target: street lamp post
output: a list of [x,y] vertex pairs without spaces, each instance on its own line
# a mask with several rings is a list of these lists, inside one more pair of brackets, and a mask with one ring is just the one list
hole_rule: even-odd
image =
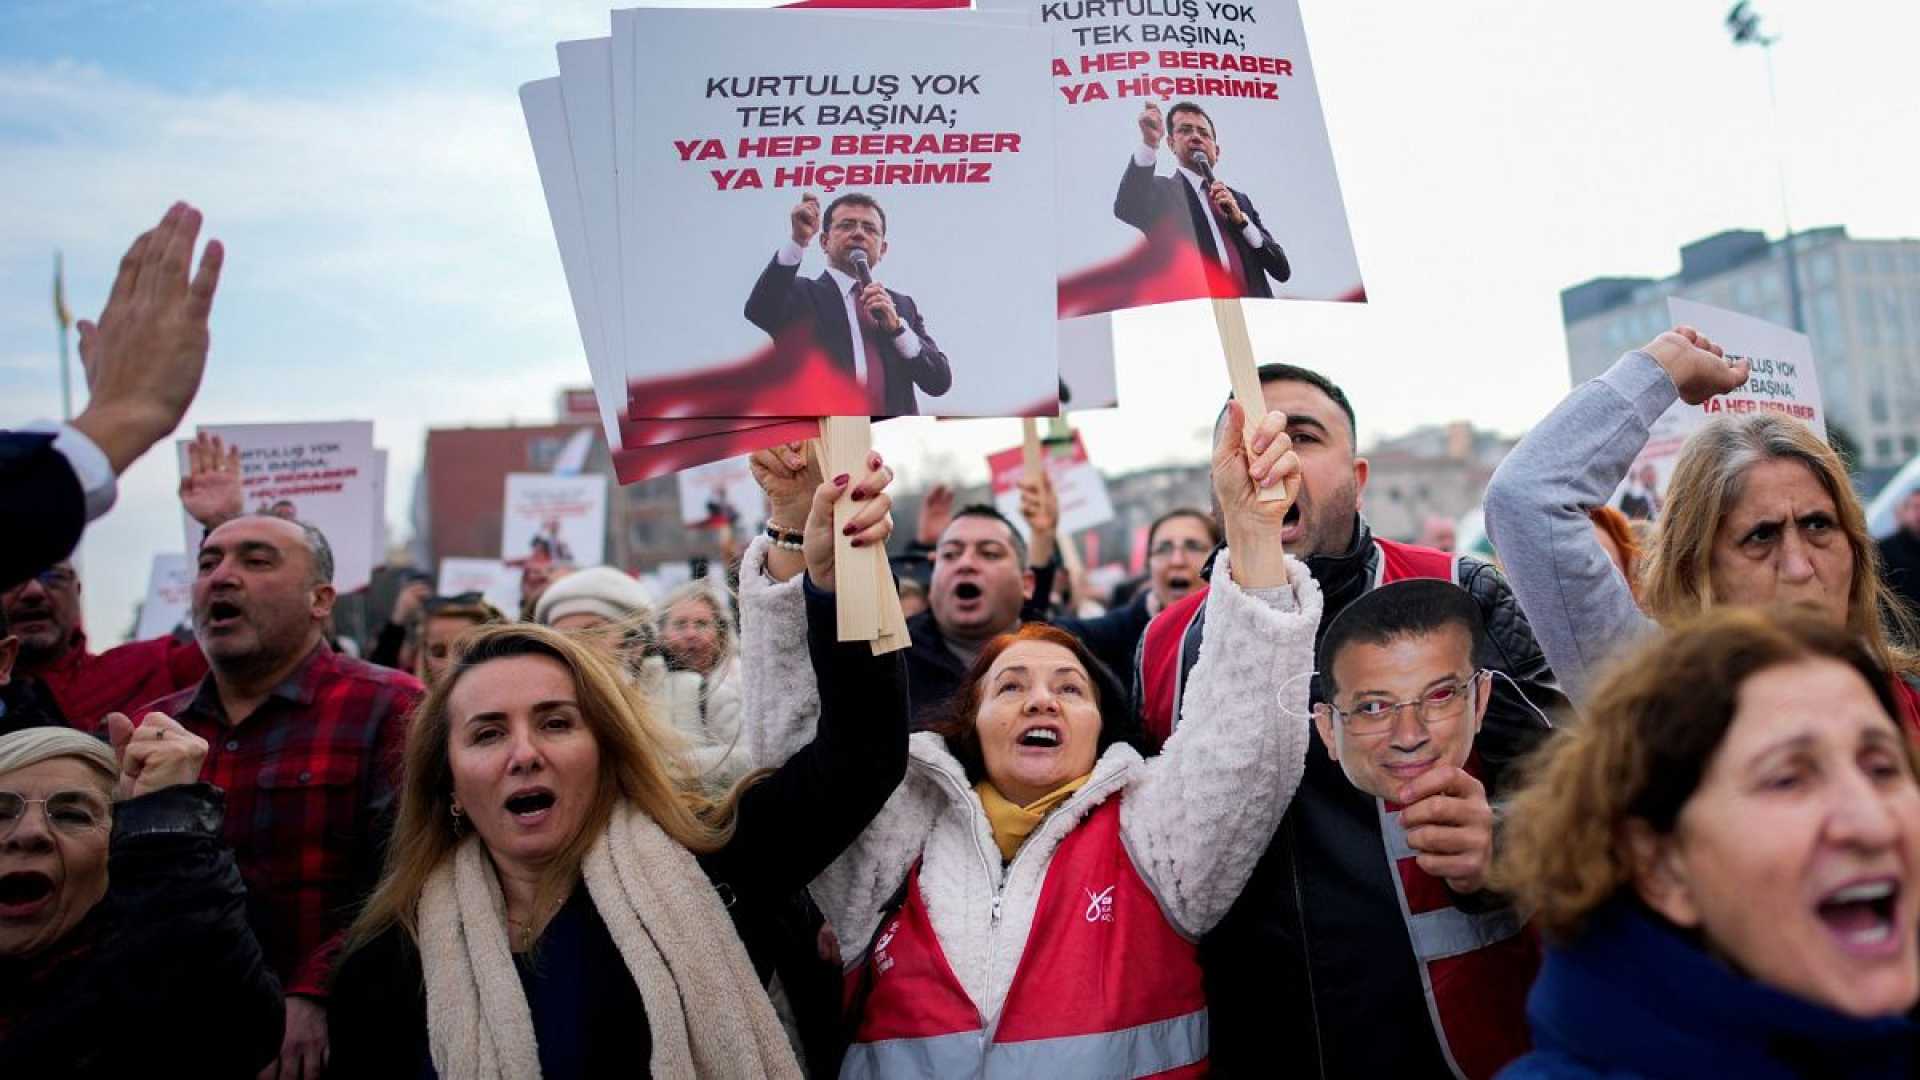
[[1763,52],[1776,147],[1777,176],[1785,231],[1784,245],[1792,327],[1799,332],[1805,333],[1794,230],[1791,218],[1787,179],[1786,154],[1782,138],[1772,51],[1780,36],[1763,32],[1760,25],[1761,17],[1753,8],[1750,0],[1738,0],[1729,11],[1724,21],[1735,45],[1758,45]]

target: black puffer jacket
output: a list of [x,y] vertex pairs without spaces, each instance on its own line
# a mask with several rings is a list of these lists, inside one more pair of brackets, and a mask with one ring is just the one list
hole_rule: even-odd
[[[1374,799],[1356,790],[1316,737],[1309,750],[1301,787],[1241,897],[1224,921],[1202,941],[1216,1076],[1266,1076],[1284,1059],[1289,1074],[1324,1078],[1391,1076],[1405,1080],[1452,1076],[1436,1034],[1384,848]],[[1477,600],[1496,657],[1490,666],[1513,681],[1498,677],[1476,745],[1491,799],[1501,798],[1511,764],[1543,740],[1549,728],[1536,710],[1555,717],[1568,706],[1510,588],[1495,566],[1464,556],[1456,562],[1456,581]],[[1380,580],[1380,553],[1362,519],[1347,553],[1306,560],[1325,597],[1321,634],[1336,615]],[[1181,676],[1196,662],[1204,629],[1204,607],[1182,640]]]
[[78,1077],[117,1080],[156,1075],[251,1078],[278,1054],[285,1020],[281,991],[245,918],[245,890],[231,851],[220,838],[224,795],[209,784],[167,787],[116,806],[109,852],[107,895],[63,940],[31,958],[0,960],[0,1078]]

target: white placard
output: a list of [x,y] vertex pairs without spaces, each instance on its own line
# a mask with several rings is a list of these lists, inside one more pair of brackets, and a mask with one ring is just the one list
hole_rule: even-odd
[[135,640],[144,640],[169,634],[191,618],[191,594],[195,573],[195,561],[183,553],[157,553],[153,559],[147,593],[141,607],[139,622],[134,634]]
[[1827,437],[1826,420],[1810,340],[1806,335],[1754,317],[1679,298],[1668,299],[1671,324],[1691,326],[1721,346],[1729,356],[1747,357],[1752,370],[1747,385],[1694,406],[1678,400],[1650,426],[1648,441],[1609,502],[1632,519],[1657,519],[1678,457],[1688,438],[1716,417],[1769,411],[1807,422],[1824,441]]
[[[377,501],[374,475],[376,464],[370,420],[341,422],[202,425],[197,431],[217,435],[241,452],[244,511],[295,518],[318,529],[326,537],[335,561],[334,586],[342,595],[368,587],[374,562],[376,518],[383,513]],[[199,523],[182,511],[185,551],[196,552],[204,532]],[[181,476],[189,472],[188,441],[176,442]]]
[[[757,416],[916,412],[941,415],[1011,415],[1051,409],[1057,388],[1054,276],[1045,256],[1048,233],[1033,230],[1035,208],[1052,204],[1052,123],[1034,104],[1046,98],[1047,33],[986,22],[943,24],[936,35],[907,18],[855,20],[844,13],[640,10],[615,24],[633,43],[633,99],[615,104],[633,113],[631,186],[645,201],[648,220],[700,222],[700,243],[650,247],[624,282],[628,340],[647,342],[626,360],[635,416]],[[855,370],[867,365],[830,291],[819,305],[801,294],[838,288],[822,249],[824,227],[801,248],[798,268],[775,257],[791,239],[790,214],[809,192],[826,208],[849,192],[874,197],[885,215],[885,246],[869,240],[872,275],[889,289],[898,314],[929,347],[910,359],[911,345],[875,344],[893,405],[873,409]]]
[[[1101,525],[1113,519],[1114,511],[1104,478],[1090,462],[1080,435],[1076,430],[1071,441],[1049,441],[1043,445],[1042,457],[1059,503],[1058,529],[1063,533],[1075,533]],[[1023,448],[1015,447],[988,456],[995,507],[1016,524],[1024,537],[1030,532],[1020,512],[1020,495],[1017,486],[1024,473]]]
[[[1049,62],[1059,162],[1056,203],[1061,316],[1076,316],[1212,295],[1362,301],[1364,294],[1298,4],[1293,0],[1162,0],[1123,4],[1086,0],[978,0],[984,10],[1022,10],[1054,36]],[[1233,192],[1240,212],[1258,232],[1251,236],[1200,196],[1203,173],[1178,168],[1197,146],[1210,157],[1209,171]],[[1159,109],[1162,137],[1148,152],[1139,119],[1148,103]],[[1202,124],[1210,139],[1180,133],[1181,122]],[[1200,114],[1172,112],[1183,103],[1199,106]]]
[[558,562],[586,568],[604,562],[608,486],[606,477],[599,474],[568,476],[538,473],[513,473],[506,476],[501,558],[512,565],[528,562]]
[[501,560],[458,557],[442,558],[436,589],[438,595],[449,597],[475,592],[480,593],[496,608],[512,617],[519,611],[521,570]]
[[727,523],[742,531],[755,529],[766,520],[765,497],[752,475],[748,457],[740,456],[683,470],[677,475],[682,524],[699,527],[713,527]]

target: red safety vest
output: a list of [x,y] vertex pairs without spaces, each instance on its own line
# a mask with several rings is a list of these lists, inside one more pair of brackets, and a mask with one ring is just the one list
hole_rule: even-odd
[[[1145,727],[1155,753],[1170,735],[1178,721],[1176,706],[1184,685],[1183,659],[1187,632],[1203,608],[1210,587],[1202,586],[1164,610],[1152,620],[1144,634],[1140,658],[1140,680]],[[1406,579],[1432,578],[1457,582],[1456,556],[1433,549],[1374,538],[1373,542],[1380,555],[1379,570],[1374,587]]]
[[929,919],[916,866],[910,875],[904,906],[883,928],[865,962],[865,999],[855,1039],[844,1061],[841,1078],[896,1077],[1194,1077],[1206,1074],[1208,1017],[1195,946],[1175,932],[1123,847],[1118,796],[1100,805],[1063,840],[1052,857],[1021,959],[996,1023],[983,1018],[950,967]]
[[[1394,868],[1396,893],[1421,974],[1434,1031],[1454,1073],[1469,1080],[1489,1078],[1531,1049],[1524,1002],[1542,961],[1537,935],[1511,906],[1478,913],[1460,909],[1445,882],[1420,869],[1401,823],[1402,804],[1376,799],[1387,856]],[[1476,777],[1481,773],[1477,753],[1468,762],[1467,771]]]

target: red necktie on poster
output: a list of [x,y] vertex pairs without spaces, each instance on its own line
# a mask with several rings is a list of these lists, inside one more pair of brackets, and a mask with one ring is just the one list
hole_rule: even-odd
[[862,286],[856,281],[851,288],[862,333],[862,342],[866,363],[866,391],[870,416],[888,416],[886,406],[886,369],[883,351],[879,347],[879,327],[871,314],[859,302],[859,292]]
[[1223,247],[1221,262],[1230,274],[1237,295],[1245,295],[1247,279],[1243,260],[1233,236],[1243,231],[1228,220],[1215,213]]

